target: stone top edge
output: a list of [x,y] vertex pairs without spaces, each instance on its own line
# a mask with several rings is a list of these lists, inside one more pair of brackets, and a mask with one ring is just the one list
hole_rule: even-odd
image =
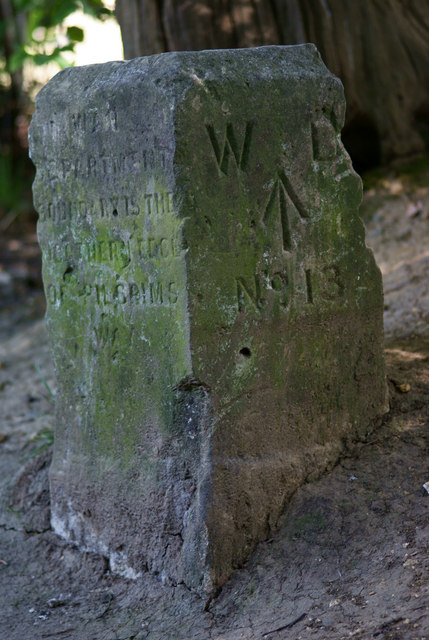
[[319,52],[315,44],[311,43],[290,45],[266,45],[257,47],[195,50],[187,51],[171,51],[133,58],[129,59],[84,65],[77,67],[70,67],[61,71],[57,75],[79,69],[97,68],[108,67],[114,65],[121,65],[126,67],[151,65],[182,66],[186,68],[189,63],[194,64],[199,62],[210,63],[211,60],[232,62],[247,58],[256,60],[276,56],[283,56],[285,64],[295,62],[299,59],[323,65]]
[[159,89],[172,94],[196,84],[201,76],[205,80],[228,80],[240,75],[246,75],[251,80],[261,81],[292,77],[323,77],[341,85],[340,81],[327,69],[315,45],[311,43],[296,45],[274,45],[250,48],[168,52],[129,60],[109,62],[78,67],[70,67],[59,72],[39,93],[36,104],[41,102],[46,95],[66,93],[68,88],[73,93],[80,93],[88,91],[105,83],[118,86],[136,82],[147,81],[159,85]]

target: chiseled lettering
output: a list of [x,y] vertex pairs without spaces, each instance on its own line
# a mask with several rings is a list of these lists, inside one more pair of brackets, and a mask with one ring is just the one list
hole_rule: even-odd
[[118,283],[114,288],[113,293],[113,297],[114,301],[119,303],[120,304],[125,304],[127,300],[127,298],[125,292],[125,284],[121,283]]
[[108,155],[109,156],[89,154],[73,159],[61,158],[61,171],[62,179],[71,176],[78,178],[100,177],[99,178],[112,176],[125,175],[135,170],[135,165],[139,163],[134,154]]
[[170,249],[170,244],[168,239],[164,237],[160,239],[159,245],[160,249],[160,253],[161,257],[168,257]]
[[85,111],[77,112],[70,114],[70,127],[73,132],[82,134],[89,133],[93,133],[98,130],[113,131],[118,131],[118,120],[116,110],[112,105],[109,105],[100,110],[94,107],[90,108]]
[[150,297],[151,304],[157,304],[162,305],[163,303],[163,294],[162,285],[160,282],[156,283],[154,282],[149,283]]
[[86,283],[83,288],[82,293],[83,296],[89,298],[91,295],[94,289],[94,288],[91,284],[87,283]]
[[87,161],[88,176],[97,176],[97,170],[96,172],[97,164],[97,159],[93,156],[88,156]]
[[249,305],[258,311],[261,309],[262,304],[260,294],[260,285],[259,278],[255,275],[252,283],[242,277],[236,277],[238,311],[241,313],[245,310],[246,304]]
[[135,244],[137,250],[137,254],[141,257],[148,259],[157,258],[177,257],[180,253],[178,246],[179,239],[177,236],[172,238],[148,236],[149,237],[138,237],[134,239],[133,244]]
[[96,298],[98,304],[103,305],[107,305],[111,304],[111,302],[106,291],[106,287],[105,284],[95,284]]
[[148,216],[156,215],[160,215],[168,213],[173,213],[173,196],[172,192],[164,192],[148,193],[144,194],[145,206],[145,211]]
[[345,286],[341,276],[340,271],[337,265],[326,265],[321,272],[322,277],[321,296],[328,300],[334,300],[344,294]]
[[311,270],[306,268],[305,273],[306,284],[307,302],[309,304],[313,304],[313,292],[312,277]]
[[178,293],[176,289],[176,285],[174,282],[170,282],[168,286],[169,301],[171,304],[175,304],[177,302],[178,298]]
[[275,180],[263,214],[263,222],[266,226],[276,214],[281,224],[283,249],[289,252],[292,248],[292,242],[290,220],[293,209],[297,212],[300,220],[302,221],[308,218],[307,212],[302,202],[298,196],[288,176],[283,172],[279,172],[278,176]]
[[131,261],[135,250],[132,246],[132,239],[125,241],[121,239],[116,239],[112,240],[92,240],[69,243],[62,245],[49,245],[44,248],[44,255],[51,260],[72,258],[77,259],[81,258],[87,263],[98,263],[115,262],[118,267],[125,268]]
[[101,217],[107,217],[109,218],[114,217],[135,216],[140,213],[140,209],[133,197],[125,196],[113,196],[109,198],[99,198]]
[[146,207],[145,206],[146,213],[150,216],[152,212],[151,206],[152,194],[145,194],[144,196]]
[[275,294],[279,299],[280,304],[283,308],[287,309],[289,302],[289,282],[287,273],[282,271],[278,271],[273,274],[271,278],[271,287]]
[[[143,160],[141,152],[128,152],[118,154],[110,153],[107,155],[100,155],[93,153],[73,158],[61,158],[61,174],[63,179],[69,176],[80,178],[97,177],[101,178],[105,177],[126,175],[135,172],[139,167],[143,165],[145,169],[156,169],[157,164],[154,160],[149,163],[145,160],[147,152],[143,152]],[[161,156],[162,160],[159,164],[164,168],[166,164],[164,156]]]
[[[102,283],[80,283],[77,290],[73,287],[73,294],[94,301],[100,308],[128,305],[144,307],[169,306],[177,303],[179,295],[175,281],[151,280],[138,280],[134,281],[122,281],[110,284]],[[57,306],[62,303],[70,290],[66,281],[58,286],[51,282],[46,288],[46,296],[49,303]]]
[[212,146],[217,164],[221,172],[228,175],[229,159],[230,155],[235,159],[235,163],[238,169],[245,170],[247,166],[248,157],[249,153],[253,123],[248,121],[245,126],[244,134],[240,143],[236,132],[232,123],[228,123],[223,137],[223,141],[219,143],[214,126],[210,125],[206,125],[207,132]]
[[115,343],[118,331],[118,327],[110,327],[106,323],[102,323],[99,325],[94,325],[94,332],[98,346],[112,345]]
[[79,200],[80,201],[74,200],[70,201],[66,200],[55,201],[49,202],[45,211],[41,216],[41,220],[50,220],[54,222],[67,222],[71,220],[75,217],[86,217],[87,213],[91,210],[91,203]]
[[[313,151],[313,160],[328,161],[332,161],[338,153],[337,139],[335,127],[333,122],[323,115],[311,124],[311,132]],[[332,111],[332,116],[334,119],[334,115]]]
[[[138,216],[142,211],[135,197],[127,195],[114,195],[109,197],[101,197],[96,200],[85,201],[81,200],[69,200],[63,199],[50,201],[45,208],[41,210],[41,220],[51,220],[59,223],[69,221],[76,217],[84,218],[88,217],[107,218]],[[143,195],[143,211],[149,216],[160,216],[173,213],[173,196],[171,192],[166,192],[148,193]]]
[[145,150],[142,154],[143,160],[143,165],[145,170],[152,170],[158,167],[162,169],[166,169],[166,151],[162,150],[154,148],[154,149]]
[[[138,304],[140,302],[141,296],[141,292],[137,284],[133,282],[129,283],[129,297],[130,303]],[[145,290],[143,287],[142,295],[143,293],[143,299],[145,296]]]

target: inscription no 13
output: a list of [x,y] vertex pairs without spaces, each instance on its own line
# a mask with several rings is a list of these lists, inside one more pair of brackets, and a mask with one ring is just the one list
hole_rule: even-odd
[[[257,275],[250,279],[242,277],[236,277],[237,307],[240,313],[250,308],[261,313],[268,304],[270,295],[277,299],[281,308],[288,311],[292,299],[296,297],[297,292],[292,283],[295,282],[295,277],[291,278],[286,271],[273,273],[268,279]],[[344,295],[345,287],[337,265],[328,265],[318,270],[316,278],[312,269],[303,269],[299,290],[303,303],[309,305],[317,304],[318,300],[327,302],[338,300]]]

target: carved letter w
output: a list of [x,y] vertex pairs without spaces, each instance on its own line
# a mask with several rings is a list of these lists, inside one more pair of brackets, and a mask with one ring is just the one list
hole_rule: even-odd
[[233,126],[230,122],[226,126],[226,130],[223,141],[223,144],[219,144],[213,125],[206,125],[206,126],[219,168],[226,176],[228,172],[229,158],[232,154],[234,158],[237,166],[240,170],[245,170],[247,163],[250,145],[252,126],[253,123],[247,122],[241,145],[239,143]]

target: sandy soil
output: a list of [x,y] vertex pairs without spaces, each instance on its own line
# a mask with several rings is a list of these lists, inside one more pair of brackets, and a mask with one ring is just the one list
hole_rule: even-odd
[[52,446],[53,407],[50,392],[55,386],[42,317],[44,300],[37,286],[34,237],[22,245],[4,245],[0,283],[2,307],[0,318],[0,461],[2,472],[0,482],[0,637],[10,640],[144,640],[216,640],[297,639],[421,640],[429,638],[429,494],[422,485],[429,480],[428,450],[429,427],[429,176],[426,170],[411,176],[402,170],[392,170],[372,179],[362,210],[369,242],[384,273],[386,348],[391,409],[385,421],[365,443],[357,444],[329,474],[300,488],[290,502],[277,534],[259,545],[245,567],[236,572],[217,597],[206,603],[182,586],[170,587],[149,574],[135,582],[111,575],[104,557],[83,553],[58,538],[49,527],[48,469]]

